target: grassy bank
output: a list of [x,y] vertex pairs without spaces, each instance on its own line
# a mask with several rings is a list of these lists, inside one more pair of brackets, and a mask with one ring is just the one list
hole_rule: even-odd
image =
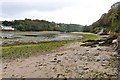
[[80,40],[76,40],[66,41],[52,42],[40,44],[34,44],[26,45],[12,46],[2,47],[2,57],[4,58],[11,59],[21,57],[27,57],[31,55],[34,55],[39,54],[37,55],[45,53],[49,51],[65,45],[66,44],[74,42],[78,42],[79,41],[80,42],[90,39],[90,40],[99,39],[100,37],[96,35],[92,34],[88,34],[76,33],[71,33],[75,35],[80,35],[84,37],[84,39]]
[[72,41],[62,41],[60,42],[53,42],[41,44],[36,44],[26,45],[12,46],[6,47],[2,47],[2,57],[5,58],[14,58],[23,57],[27,57],[31,55],[42,54],[49,51],[59,47],[63,46],[68,43]]
[[98,35],[90,33],[85,33],[79,32],[73,33],[75,32],[71,33],[72,34],[80,36],[78,35],[80,35],[84,37],[84,38],[80,40],[75,40],[81,42],[88,40],[97,40],[102,38]]

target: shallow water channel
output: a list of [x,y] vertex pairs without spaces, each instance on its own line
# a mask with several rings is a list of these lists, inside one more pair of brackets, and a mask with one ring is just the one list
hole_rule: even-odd
[[49,41],[55,41],[68,40],[72,40],[81,39],[84,37],[80,36],[74,35],[67,33],[52,34],[48,33],[43,34],[39,33],[11,33],[5,32],[7,33],[3,32],[5,33],[0,34],[1,40],[2,38],[2,43],[7,44],[8,42],[12,44],[14,42],[26,43],[29,42],[34,42],[38,43],[36,42]]

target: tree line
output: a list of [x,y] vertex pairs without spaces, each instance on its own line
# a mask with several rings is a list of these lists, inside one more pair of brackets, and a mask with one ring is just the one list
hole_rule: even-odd
[[27,18],[24,20],[20,20],[8,21],[4,21],[3,20],[2,25],[7,26],[12,26],[12,27],[16,29],[14,30],[21,31],[54,31],[69,32],[75,32],[82,31],[82,25],[74,24],[69,24],[59,23],[51,22],[44,20],[36,20],[38,19],[34,20],[28,19]]

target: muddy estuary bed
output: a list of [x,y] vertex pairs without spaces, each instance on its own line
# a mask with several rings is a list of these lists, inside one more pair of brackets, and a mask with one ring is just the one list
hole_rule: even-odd
[[4,46],[9,45],[26,44],[35,43],[39,43],[53,41],[61,41],[65,40],[63,41],[67,40],[65,41],[70,40],[74,40],[83,39],[84,37],[79,35],[78,37],[78,35],[74,35],[69,33],[36,33],[32,32],[24,33],[20,32],[22,33],[19,32],[19,33],[12,32],[14,33],[5,32],[1,34],[0,33],[1,40],[2,38],[2,43],[0,45]]

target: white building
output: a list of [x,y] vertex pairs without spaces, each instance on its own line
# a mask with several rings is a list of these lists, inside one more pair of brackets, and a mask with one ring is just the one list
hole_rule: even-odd
[[0,29],[1,30],[9,30],[7,31],[12,30],[13,31],[15,29],[10,26],[2,26],[1,24]]

